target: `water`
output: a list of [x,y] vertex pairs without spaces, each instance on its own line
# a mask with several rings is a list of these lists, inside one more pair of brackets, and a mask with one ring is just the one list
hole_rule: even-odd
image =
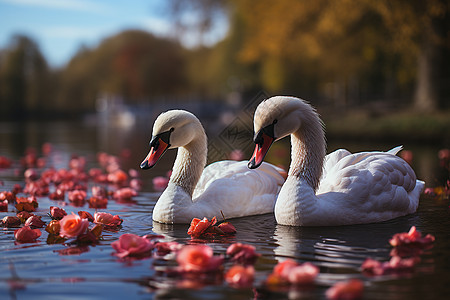
[[[450,266],[450,218],[448,201],[422,197],[417,213],[383,223],[362,225],[333,227],[290,227],[277,225],[272,214],[235,219],[231,222],[237,229],[237,235],[207,242],[217,254],[224,254],[230,243],[239,242],[252,244],[261,255],[255,266],[256,272],[254,289],[232,289],[223,281],[210,282],[191,289],[182,287],[176,279],[170,278],[159,270],[175,264],[173,257],[161,259],[151,258],[123,262],[112,255],[111,243],[124,233],[133,233],[139,235],[154,233],[165,235],[167,240],[187,244],[191,239],[186,233],[187,225],[163,225],[152,222],[151,212],[160,193],[153,191],[151,180],[154,176],[164,175],[173,162],[175,151],[169,151],[153,170],[139,171],[144,184],[141,193],[130,203],[120,203],[110,200],[106,209],[100,210],[120,215],[125,221],[119,231],[103,231],[103,239],[99,244],[79,248],[61,244],[46,244],[47,234],[44,230],[36,243],[18,244],[14,242],[13,229],[3,229],[0,235],[0,299],[97,299],[101,298],[116,299],[249,299],[253,298],[276,299],[296,298],[309,299],[324,299],[326,290],[337,281],[358,278],[364,281],[364,299],[443,299],[450,294],[450,280],[448,273]],[[16,183],[23,183],[23,174],[17,162],[28,147],[40,148],[43,143],[50,142],[54,147],[48,163],[58,168],[65,167],[72,154],[85,156],[89,167],[97,166],[95,156],[98,150],[121,156],[123,169],[136,168],[147,153],[151,124],[139,124],[131,128],[108,127],[72,122],[48,122],[44,123],[0,124],[0,154],[12,158],[16,163],[12,169],[0,170],[1,190],[8,190]],[[414,272],[406,276],[365,277],[361,272],[360,265],[368,257],[384,261],[389,260],[391,248],[388,242],[394,233],[408,231],[413,224],[420,232],[434,234],[436,238],[433,249],[426,250]],[[300,262],[312,262],[320,268],[320,274],[314,286],[306,288],[270,290],[262,288],[264,281],[277,262],[286,258],[292,258]],[[436,153],[440,146],[411,145],[414,155],[414,166],[418,177],[432,183],[443,183],[447,174],[439,168]],[[46,197],[40,197],[36,214],[43,216],[44,221],[48,222],[47,213],[50,205],[62,206],[68,213],[84,210],[94,213],[86,204],[82,207],[73,207],[66,201],[53,201]],[[372,149],[387,149],[396,145],[378,145],[349,144],[343,145],[352,151]],[[272,152],[286,155],[289,149],[278,146]],[[16,213],[10,204],[9,212],[0,212],[0,218]],[[332,142],[327,149],[332,150],[338,148],[337,143]],[[278,162],[287,165],[289,159]],[[226,263],[225,268],[231,267],[231,263]]]

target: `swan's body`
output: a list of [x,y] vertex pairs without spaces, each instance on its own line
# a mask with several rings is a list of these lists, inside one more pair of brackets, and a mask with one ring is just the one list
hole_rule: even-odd
[[198,119],[191,113],[179,110],[172,110],[160,115],[155,122],[153,129],[152,149],[141,165],[142,168],[152,167],[167,148],[178,148],[178,152],[168,186],[157,201],[153,211],[153,220],[162,223],[190,223],[193,218],[221,216],[221,211],[226,218],[230,218],[269,213],[273,212],[276,197],[284,181],[283,170],[270,164],[264,164],[261,170],[248,170],[246,161],[222,161],[214,163],[205,168],[207,153],[207,141],[205,132]]
[[314,109],[303,100],[292,97],[273,97],[261,103],[256,110],[254,120],[257,147],[248,167],[257,167],[262,161],[271,143],[275,140],[291,134],[291,163],[287,179],[279,193],[275,207],[275,216],[278,224],[298,226],[319,226],[356,224],[380,222],[415,212],[418,206],[420,194],[424,186],[424,182],[417,180],[414,172],[408,164],[395,154],[402,148],[398,147],[386,152],[364,152],[352,154],[346,150],[338,150],[325,157],[325,141],[322,123]]

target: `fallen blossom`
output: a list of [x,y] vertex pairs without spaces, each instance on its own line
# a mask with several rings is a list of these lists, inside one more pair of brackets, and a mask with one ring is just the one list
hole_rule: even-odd
[[103,212],[96,212],[94,215],[94,220],[93,222],[97,224],[101,224],[106,226],[109,227],[116,227],[121,225],[123,221],[118,215],[114,215],[114,217],[112,214]]
[[312,284],[319,273],[319,268],[311,263],[307,262],[304,263],[293,268],[291,270],[288,276],[288,281],[292,284],[303,285]]
[[102,225],[98,224],[97,224],[92,228],[90,229],[88,228],[85,233],[83,233],[77,236],[77,242],[80,243],[94,243],[98,241],[101,236],[102,232]]
[[30,169],[25,170],[24,174],[25,180],[32,181],[38,180],[39,176],[36,170],[32,168],[28,168]]
[[19,212],[15,215],[22,221],[20,222],[25,223],[28,218],[32,216],[33,216],[33,214],[27,211],[22,211],[20,212]]
[[157,254],[162,256],[167,254],[179,251],[182,247],[182,245],[176,242],[159,242],[155,244],[155,247],[157,251]]
[[235,243],[231,245],[228,248],[226,252],[227,256],[229,256],[231,260],[244,265],[253,264],[255,263],[260,254],[256,254],[255,247],[250,245],[239,243]]
[[89,222],[93,222],[94,221],[94,217],[89,212],[85,211],[78,211],[78,215],[83,219],[88,219]]
[[150,255],[150,251],[154,248],[154,243],[148,239],[134,234],[122,234],[119,239],[111,243],[111,245],[116,252],[118,252],[114,254],[120,258],[123,258],[127,256],[146,256]]
[[91,196],[88,201],[89,203],[89,207],[92,208],[106,208],[108,203],[108,199],[104,197],[99,197]]
[[108,174],[107,177],[108,182],[112,183],[116,185],[122,185],[128,180],[128,176],[127,173],[120,169],[118,169],[113,172]]
[[177,258],[176,259],[180,267],[181,271],[186,272],[196,272],[200,273],[205,272],[213,272],[218,270],[222,266],[223,260],[223,256],[214,256],[213,251],[211,247],[206,245],[187,245],[182,248],[177,254]]
[[402,258],[398,256],[393,256],[389,261],[385,262],[380,262],[371,258],[367,258],[363,263],[361,267],[362,271],[367,275],[372,275],[377,276],[391,274],[400,275],[410,273],[414,270],[415,265],[421,260],[417,257],[407,258]]
[[45,230],[49,233],[55,235],[59,235],[60,233],[61,226],[59,220],[53,220],[46,226]]
[[18,229],[14,231],[14,235],[17,242],[25,243],[29,242],[33,242],[38,238],[41,236],[41,231],[38,229],[32,229],[28,226],[22,226],[24,227]]
[[53,219],[55,219],[59,220],[63,218],[63,217],[67,215],[67,213],[64,209],[54,206],[50,206],[50,214],[52,218]]
[[116,190],[115,193],[114,191],[113,197],[115,200],[124,201],[131,201],[132,199],[132,197],[137,196],[138,193],[134,190],[128,187],[127,187]]
[[20,227],[20,226],[22,223],[20,219],[18,217],[14,216],[5,216],[2,220],[1,222],[3,226],[10,228],[13,227]]
[[236,233],[236,229],[231,223],[227,222],[222,222],[218,224],[217,222],[217,218],[213,217],[210,222],[206,217],[201,220],[197,218],[193,218],[193,219],[187,232],[192,238],[207,237],[217,235],[228,235]]
[[60,221],[60,225],[61,227],[60,232],[60,236],[68,238],[78,237],[80,235],[85,233],[89,225],[89,221],[86,219],[82,219],[79,215],[75,215],[74,213],[69,214],[71,215],[67,215],[63,217]]
[[428,234],[424,237],[422,237],[422,234],[418,231],[417,231],[415,226],[412,226],[408,233],[398,233],[396,234],[390,239],[389,243],[394,247],[406,246],[409,247],[424,247],[429,245],[433,243],[435,239],[435,237],[430,234]]
[[107,191],[104,187],[96,185],[91,188],[92,196],[99,197],[107,197]]
[[53,193],[50,193],[49,198],[52,200],[64,200],[65,198],[65,191],[62,189],[58,188],[57,187]]
[[288,284],[303,285],[308,285],[314,283],[315,279],[319,273],[319,268],[311,263],[307,262],[300,264],[295,261],[291,259],[287,259],[284,261],[279,263],[274,267],[273,271],[266,280],[266,285],[284,285]]
[[210,222],[206,217],[201,220],[197,218],[193,218],[187,232],[190,235],[195,238],[201,236],[206,230],[212,226],[217,222],[216,217],[214,217]]
[[0,200],[0,212],[7,212],[8,210],[8,200]]
[[43,217],[39,216],[33,215],[26,220],[25,225],[25,226],[29,226],[32,228],[41,228],[45,226],[45,222],[40,219]]
[[326,298],[333,300],[349,300],[360,299],[362,296],[364,288],[364,285],[362,281],[358,279],[353,279],[343,282],[338,282],[336,283],[326,291]]
[[252,287],[254,279],[254,273],[255,271],[253,266],[248,266],[234,265],[226,272],[225,277],[226,282],[231,286],[235,288],[247,288]]
[[17,197],[16,202],[17,202],[15,206],[18,211],[26,211],[31,212],[35,211],[38,206],[38,203],[35,197],[33,196],[29,196],[31,197]]
[[68,200],[72,202],[81,202],[85,201],[86,197],[87,196],[86,191],[82,190],[74,190],[68,192]]
[[16,199],[16,194],[13,192],[7,191],[3,191],[1,192],[0,193],[0,201],[5,201],[13,203]]

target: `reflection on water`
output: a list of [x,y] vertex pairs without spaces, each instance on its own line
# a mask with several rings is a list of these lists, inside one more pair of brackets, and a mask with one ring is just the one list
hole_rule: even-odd
[[[33,297],[66,299],[93,298],[143,298],[218,299],[281,298],[324,298],[325,289],[337,281],[356,277],[365,281],[365,299],[441,299],[450,293],[450,281],[447,274],[450,267],[450,224],[449,203],[425,198],[421,199],[418,213],[382,223],[351,226],[329,227],[292,227],[277,225],[273,214],[234,219],[232,223],[237,229],[236,236],[208,241],[217,254],[224,254],[230,243],[239,242],[252,244],[261,255],[255,267],[256,273],[255,285],[259,289],[249,290],[232,289],[223,283],[210,284],[197,289],[186,289],[173,280],[158,274],[158,267],[174,264],[173,260],[160,260],[150,259],[122,262],[112,255],[111,243],[124,233],[134,233],[140,235],[155,233],[164,235],[168,241],[176,241],[184,244],[192,242],[186,233],[188,225],[166,225],[152,222],[151,212],[160,194],[153,191],[151,181],[152,177],[163,175],[170,169],[174,159],[175,151],[169,151],[153,170],[145,171],[138,170],[144,183],[143,191],[129,203],[110,202],[105,210],[119,215],[125,220],[120,231],[105,231],[100,244],[82,249],[70,249],[72,255],[67,255],[68,247],[60,244],[46,244],[47,234],[44,230],[39,242],[28,244],[14,244],[13,229],[4,229],[0,237],[0,295],[5,298],[16,299]],[[87,158],[88,167],[95,165],[96,152],[102,151],[121,156],[124,169],[132,168],[137,169],[142,158],[147,154],[151,123],[146,125],[139,124],[132,128],[105,128],[68,122],[30,124],[1,124],[0,129],[0,153],[17,161],[28,147],[40,148],[43,143],[50,142],[54,148],[50,163],[58,168],[65,167],[72,154],[82,155]],[[388,243],[393,234],[407,231],[414,224],[421,232],[436,235],[435,246],[423,254],[415,272],[406,277],[386,276],[371,278],[363,276],[360,269],[362,262],[368,257],[383,261],[388,260],[391,248]],[[276,263],[291,257],[300,262],[310,261],[320,267],[320,274],[315,287],[308,289],[295,289],[280,291],[266,291],[259,288]],[[414,164],[418,177],[442,184],[442,175],[437,162],[437,146],[415,146],[409,147],[414,153]],[[12,170],[0,170],[0,179],[4,184],[0,189],[10,190],[14,183],[23,182],[22,170],[16,174],[14,170],[20,168],[16,164]],[[354,151],[391,148],[381,145],[339,145]],[[288,165],[289,146],[285,149],[275,148],[271,151],[280,157],[271,158]],[[37,214],[44,216],[54,202],[42,196]],[[65,209],[68,213],[81,210],[66,203]],[[0,218],[12,214],[1,212]],[[85,205],[82,209],[95,213]],[[335,150],[333,143],[328,150]]]

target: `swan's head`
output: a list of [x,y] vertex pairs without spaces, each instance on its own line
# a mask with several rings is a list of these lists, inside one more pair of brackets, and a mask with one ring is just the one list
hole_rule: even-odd
[[247,166],[252,169],[259,167],[273,142],[293,133],[297,131],[301,126],[303,110],[304,106],[311,107],[304,101],[296,97],[276,96],[271,98],[267,99],[260,103],[256,109],[254,116],[254,133],[255,131],[254,141],[256,145],[254,152]]
[[192,113],[182,110],[170,110],[159,115],[155,121],[153,128],[150,144],[151,150],[140,166],[143,169],[147,169],[153,167],[159,159],[166,151],[166,150],[186,146],[195,138],[199,131],[200,131],[204,134],[203,128],[200,122]]

